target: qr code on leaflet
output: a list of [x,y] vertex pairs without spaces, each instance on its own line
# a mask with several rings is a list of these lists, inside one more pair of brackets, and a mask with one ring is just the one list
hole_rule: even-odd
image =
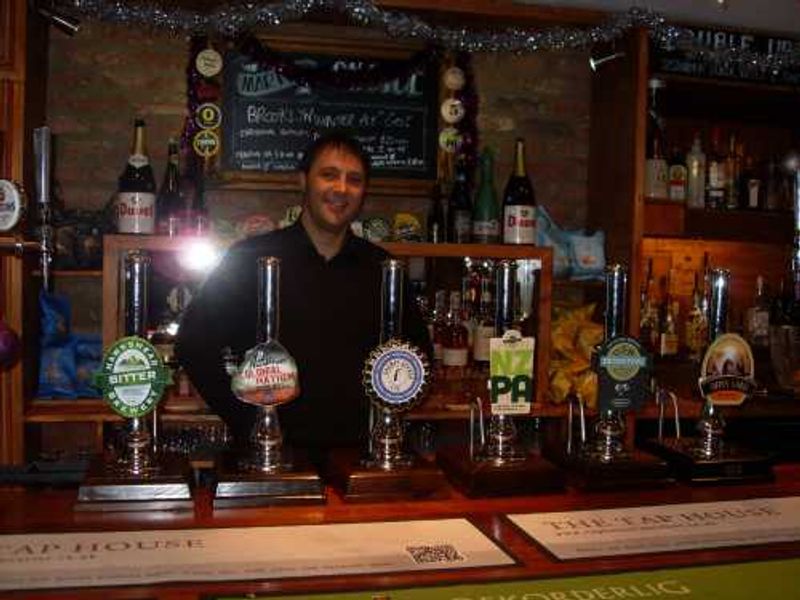
[[446,563],[464,561],[465,559],[456,549],[452,544],[438,544],[432,545],[406,546],[406,550],[417,564]]

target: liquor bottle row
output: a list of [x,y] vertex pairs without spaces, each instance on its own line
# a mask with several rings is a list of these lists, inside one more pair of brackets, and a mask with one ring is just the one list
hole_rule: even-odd
[[173,138],[168,141],[168,157],[161,186],[157,190],[153,170],[146,146],[145,121],[137,118],[134,124],[134,132],[131,152],[124,169],[118,180],[115,202],[118,232],[128,234],[159,234],[172,236],[189,233],[202,233],[207,230],[202,188],[198,184],[203,177],[193,177],[188,168],[181,175],[179,145]]
[[525,144],[523,139],[517,139],[515,145],[514,168],[506,183],[502,203],[498,202],[494,179],[494,156],[491,149],[485,147],[480,156],[478,187],[473,195],[471,183],[473,179],[463,155],[457,156],[454,176],[452,182],[439,181],[435,187],[427,220],[427,240],[436,243],[479,243],[536,244],[536,200],[534,188],[527,173],[525,162]]
[[[496,336],[496,284],[494,264],[491,260],[475,261],[467,259],[461,278],[459,290],[435,289],[431,298],[419,293],[416,299],[427,325],[434,352],[434,377],[443,380],[486,378],[488,371],[491,338]],[[529,317],[524,314],[520,293],[520,283],[516,285],[514,305],[516,309],[510,328],[527,330]]]
[[687,207],[695,209],[732,210],[740,209],[757,210],[791,210],[792,174],[788,164],[792,155],[759,154],[744,144],[741,133],[734,130],[725,131],[717,126],[710,129],[707,139],[699,132],[695,132],[691,148],[686,148],[674,143],[668,148],[667,135],[664,118],[660,118],[656,104],[656,92],[662,84],[657,80],[651,80],[651,98],[649,114],[644,196],[650,199],[665,199],[686,203]]
[[[710,290],[708,284],[708,266],[701,272],[695,272],[693,290],[688,306],[677,299],[672,292],[669,275],[663,276],[656,282],[649,269],[641,295],[640,340],[653,355],[659,357],[679,357],[699,361],[705,352],[708,340]],[[725,330],[740,331],[755,350],[767,350],[770,345],[770,326],[793,324],[793,320],[800,316],[791,287],[783,284],[781,292],[773,297],[763,276],[759,275],[756,280],[756,287],[753,297],[741,317],[741,323],[725,323]]]

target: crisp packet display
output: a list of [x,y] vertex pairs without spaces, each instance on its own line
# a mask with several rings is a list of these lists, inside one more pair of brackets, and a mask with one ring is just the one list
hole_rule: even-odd
[[588,408],[595,408],[597,403],[597,377],[591,366],[592,351],[603,339],[603,325],[592,321],[596,306],[592,303],[575,309],[557,311],[552,324],[552,353],[550,367],[550,398],[555,403],[564,403],[570,392],[579,394]]

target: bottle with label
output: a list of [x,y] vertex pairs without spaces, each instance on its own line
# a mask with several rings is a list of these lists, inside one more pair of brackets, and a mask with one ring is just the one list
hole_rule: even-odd
[[480,299],[475,331],[473,338],[473,360],[477,369],[484,371],[488,371],[488,367],[490,356],[490,339],[495,336],[495,322],[491,291],[492,287],[492,282],[490,277],[487,275],[481,278],[481,288]]
[[673,301],[671,296],[669,278],[665,277],[661,279],[661,286],[663,291],[661,309],[659,339],[658,354],[662,357],[671,357],[677,355],[679,342],[678,338],[677,313],[677,302]]
[[705,207],[705,188],[706,166],[706,156],[702,149],[700,135],[696,133],[690,152],[686,155],[687,178],[687,207],[695,209],[701,209]]
[[713,128],[711,136],[711,148],[707,160],[707,182],[706,207],[712,209],[724,209],[727,204],[726,196],[727,188],[727,176],[726,167],[727,161],[721,146],[721,133],[719,128]]
[[692,297],[692,305],[686,319],[685,326],[685,343],[687,356],[690,360],[699,361],[703,358],[703,354],[705,349],[708,335],[707,330],[707,318],[704,309],[703,290],[700,284],[700,278],[698,272],[695,270]]
[[770,304],[771,304],[766,288],[764,277],[758,274],[756,282],[756,291],[752,307],[748,307],[746,311],[745,326],[746,337],[752,346],[764,348],[769,345]]
[[668,172],[668,196],[670,200],[678,202],[685,202],[687,197],[687,193],[688,173],[686,165],[677,147],[674,147],[671,156]]
[[459,155],[457,159],[453,184],[449,194],[447,210],[447,241],[453,243],[470,243],[472,234],[472,208],[470,188],[466,162],[463,156]]
[[157,202],[158,232],[163,235],[175,236],[180,234],[183,230],[183,222],[185,218],[185,209],[180,188],[179,155],[179,149],[178,144],[173,138],[168,141],[168,158],[163,180],[158,193]]
[[739,182],[742,166],[742,147],[736,140],[735,132],[731,132],[729,139],[728,153],[726,157],[725,169],[726,177],[726,208],[732,210],[739,208]]
[[116,197],[117,217],[117,229],[119,233],[148,234],[155,234],[156,187],[152,169],[146,149],[145,138],[145,123],[143,119],[137,118],[134,124],[134,133],[132,150],[125,168],[118,180],[118,185]]
[[438,181],[433,188],[430,206],[427,218],[427,241],[434,243],[445,243],[446,227],[444,209],[442,198],[442,186]]
[[761,210],[763,207],[763,187],[761,178],[755,167],[753,156],[747,153],[743,161],[743,165],[739,180],[739,200],[741,208],[752,210]]
[[639,326],[639,340],[648,353],[655,355],[658,347],[659,328],[657,311],[654,306],[653,289],[653,262],[652,258],[648,258],[646,271],[643,284],[640,293],[640,304],[641,308]]
[[648,81],[651,96],[648,111],[648,131],[647,152],[645,166],[644,197],[651,199],[664,199],[668,197],[668,164],[664,154],[665,148],[664,144],[663,121],[658,112],[656,104],[657,90],[662,88],[664,84],[660,79],[653,78]]
[[506,184],[503,201],[503,242],[509,244],[536,244],[536,200],[533,186],[527,174],[525,164],[525,147],[523,138],[518,138],[515,143],[514,170]]
[[461,293],[453,290],[450,295],[446,326],[442,341],[442,364],[445,378],[452,379],[463,377],[468,363],[469,355],[469,332],[462,322],[461,313]]
[[494,244],[500,242],[500,213],[494,183],[494,158],[491,149],[485,147],[481,155],[480,162],[480,183],[473,209],[472,220],[472,239],[473,243]]

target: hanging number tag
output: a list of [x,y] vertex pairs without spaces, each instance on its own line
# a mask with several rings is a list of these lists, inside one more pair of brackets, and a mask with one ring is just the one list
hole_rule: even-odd
[[200,74],[207,78],[213,77],[222,71],[223,61],[221,54],[212,48],[207,48],[198,53],[195,60],[195,67]]
[[491,408],[491,413],[495,415],[515,415],[526,414],[530,412],[533,399],[533,362],[535,341],[533,337],[522,337],[518,331],[509,330],[500,338],[491,338],[490,343],[490,376],[489,385]]

